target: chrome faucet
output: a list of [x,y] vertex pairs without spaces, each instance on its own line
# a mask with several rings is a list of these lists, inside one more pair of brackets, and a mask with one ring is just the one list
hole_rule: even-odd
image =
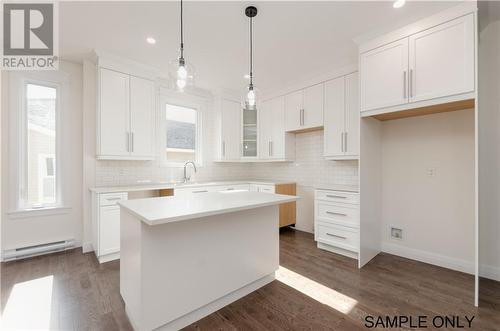
[[186,161],[184,165],[184,172],[183,183],[186,183],[190,181],[190,175],[188,178],[187,173],[187,166],[188,164],[192,164],[193,167],[196,174],[197,171],[195,163],[192,161]]

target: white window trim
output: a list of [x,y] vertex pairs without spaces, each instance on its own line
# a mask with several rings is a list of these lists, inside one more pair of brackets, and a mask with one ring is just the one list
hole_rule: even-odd
[[[61,177],[59,169],[61,169],[61,110],[61,84],[43,80],[25,78],[21,80],[22,84],[22,96],[20,118],[19,135],[20,133],[19,142],[20,158],[19,162],[20,176],[19,182],[20,184],[18,192],[19,197],[18,206],[18,210],[36,210],[48,208],[53,208],[62,205],[61,186]],[[56,182],[56,201],[53,203],[43,203],[39,206],[35,206],[28,204],[26,200],[28,171],[27,166],[27,136],[28,132],[27,123],[27,106],[26,102],[27,98],[27,85],[30,84],[52,88],[56,88],[56,107],[55,112],[56,130],[56,146],[55,150],[56,168],[55,180]]]
[[[25,218],[63,214],[68,213],[72,208],[68,203],[70,199],[66,195],[70,192],[64,183],[68,180],[65,178],[66,170],[60,156],[63,149],[64,133],[62,125],[63,109],[68,104],[69,80],[69,74],[58,71],[23,72],[10,72],[9,77],[9,84],[11,88],[9,94],[9,103],[12,115],[17,112],[17,116],[9,116],[9,127],[14,130],[9,130],[9,187],[13,188],[9,191],[8,215],[14,218]],[[56,184],[57,196],[55,204],[34,208],[23,203],[21,194],[25,184],[26,176],[24,160],[27,156],[27,147],[26,140],[27,136],[26,105],[26,87],[28,83],[57,88],[58,98],[56,108]]]
[[165,106],[167,104],[194,109],[197,113],[196,124],[196,141],[195,160],[193,160],[198,168],[203,166],[203,141],[202,137],[203,131],[203,117],[202,115],[203,109],[202,105],[189,99],[189,96],[183,97],[173,96],[169,94],[161,94],[158,110],[159,126],[158,130],[159,134],[159,138],[158,151],[161,165],[167,167],[175,167],[180,168],[184,167],[184,162],[174,162],[167,160],[165,153],[166,143],[166,129]]

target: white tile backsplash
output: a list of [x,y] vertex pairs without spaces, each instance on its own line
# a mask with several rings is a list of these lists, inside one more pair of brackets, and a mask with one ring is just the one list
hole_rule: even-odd
[[[299,186],[313,187],[323,184],[337,184],[358,185],[358,161],[326,161],[323,157],[323,131],[296,134],[296,157],[295,162],[279,163],[218,163],[212,161],[216,151],[209,147],[215,143],[206,144],[204,167],[199,168],[197,173],[192,175],[192,180],[202,181],[207,180],[265,179],[284,180],[296,181]],[[161,166],[159,161],[96,161],[96,186],[130,185],[143,181],[178,181],[182,179],[183,173],[183,168]],[[214,143],[213,134],[207,134],[207,140]]]

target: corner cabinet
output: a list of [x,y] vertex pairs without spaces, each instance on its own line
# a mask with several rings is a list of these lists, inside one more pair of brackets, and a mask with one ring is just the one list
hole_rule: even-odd
[[154,136],[155,101],[154,82],[149,80],[108,69],[99,67],[98,72],[97,125],[97,159],[112,160],[153,160],[155,156],[154,145],[155,141]]
[[285,111],[285,131],[290,132],[299,132],[323,128],[324,86],[321,82],[321,84],[314,85],[298,91],[285,95],[284,99]]
[[324,123],[324,158],[331,160],[346,160],[359,158],[359,124],[358,87],[358,73],[352,73],[352,74],[325,82],[325,100]]
[[279,97],[268,100],[262,102],[259,114],[259,157],[261,160],[278,161],[294,160],[295,156],[295,138],[294,134],[285,132],[285,111],[284,96]]
[[470,14],[447,20],[443,19],[443,23],[434,25],[427,28],[422,27],[413,34],[404,36],[397,40],[378,39],[379,48],[373,43],[360,47],[360,105],[363,116],[367,116],[466,100],[474,98],[475,82],[475,40],[474,13]]

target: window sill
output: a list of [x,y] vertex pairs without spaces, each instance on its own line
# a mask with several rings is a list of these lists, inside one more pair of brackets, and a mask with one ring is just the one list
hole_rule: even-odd
[[57,206],[53,207],[49,207],[29,209],[22,209],[11,211],[7,213],[10,219],[16,219],[38,217],[57,215],[66,214],[70,213],[72,208],[65,206]]

